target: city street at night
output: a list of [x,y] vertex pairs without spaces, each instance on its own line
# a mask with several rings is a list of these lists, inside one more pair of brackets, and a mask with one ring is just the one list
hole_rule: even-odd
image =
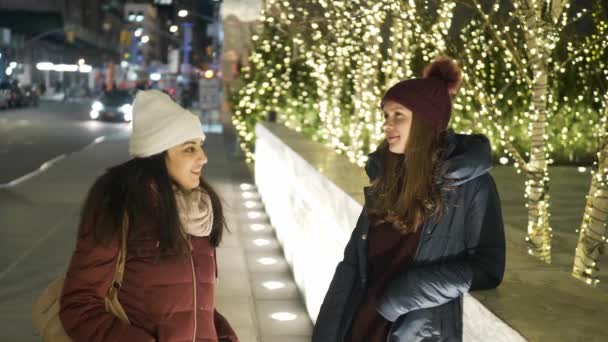
[[2,111],[0,118],[0,162],[3,166],[0,172],[0,184],[5,186],[12,182],[18,182],[25,176],[37,171],[43,164],[60,160],[75,152],[79,151],[97,141],[122,132],[127,132],[130,124],[122,122],[103,122],[91,120],[89,116],[90,101],[83,103],[55,102],[45,101],[38,107],[31,107]]

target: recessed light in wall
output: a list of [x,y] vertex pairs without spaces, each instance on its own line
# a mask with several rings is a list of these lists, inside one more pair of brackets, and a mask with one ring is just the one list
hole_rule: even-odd
[[270,244],[270,241],[266,239],[260,238],[261,239],[257,239],[253,240],[253,242],[256,246],[261,247],[266,246]]
[[250,225],[250,229],[253,231],[260,231],[265,229],[267,227],[263,224],[255,223]]
[[256,195],[252,192],[249,192],[247,191],[242,193],[242,197],[245,199],[249,199],[254,197]]
[[262,217],[263,213],[262,213],[258,211],[249,211],[248,213],[248,217],[251,219],[256,219]]
[[298,317],[295,314],[287,312],[278,312],[271,314],[270,317],[275,320],[282,321],[291,321],[296,319]]
[[258,202],[252,201],[246,201],[244,204],[246,208],[250,209],[254,208],[258,206]]
[[240,184],[240,189],[244,191],[250,190],[254,187],[251,184],[247,183],[244,183]]
[[262,284],[266,289],[271,290],[275,290],[283,288],[286,286],[283,282],[277,281],[267,281]]
[[257,259],[257,262],[263,265],[272,265],[278,262],[277,261],[277,260],[273,258],[267,257],[263,257],[265,258],[261,258]]

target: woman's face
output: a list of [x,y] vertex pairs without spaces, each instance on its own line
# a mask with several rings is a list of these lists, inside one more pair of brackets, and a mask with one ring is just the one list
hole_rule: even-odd
[[180,145],[170,148],[167,152],[165,160],[168,172],[170,177],[174,183],[184,190],[192,190],[199,186],[202,169],[203,165],[207,163],[207,157],[202,147],[203,140],[199,138],[184,143]]
[[404,154],[406,149],[412,122],[412,117],[413,115],[412,111],[398,103],[390,100],[385,103],[383,108],[385,121],[384,128],[385,135],[391,152],[399,154]]

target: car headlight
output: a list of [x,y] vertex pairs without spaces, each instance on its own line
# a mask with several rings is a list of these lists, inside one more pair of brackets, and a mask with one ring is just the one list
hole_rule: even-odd
[[125,104],[119,107],[119,111],[120,111],[125,114],[133,112],[132,111],[132,105],[130,104]]
[[119,106],[119,111],[123,113],[125,121],[132,121],[132,105],[130,104],[125,104],[120,107]]
[[95,101],[92,105],[92,109],[95,111],[100,111],[104,109],[104,105],[100,102],[99,101]]

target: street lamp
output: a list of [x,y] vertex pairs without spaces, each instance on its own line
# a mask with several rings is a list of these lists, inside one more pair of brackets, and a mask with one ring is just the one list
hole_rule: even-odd
[[178,16],[183,18],[184,17],[188,16],[188,11],[183,9],[181,10],[179,10],[178,15]]
[[170,30],[171,33],[174,33],[178,31],[178,26],[176,25],[172,25],[169,30]]

